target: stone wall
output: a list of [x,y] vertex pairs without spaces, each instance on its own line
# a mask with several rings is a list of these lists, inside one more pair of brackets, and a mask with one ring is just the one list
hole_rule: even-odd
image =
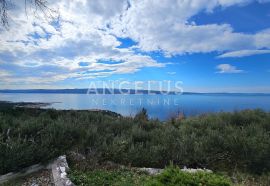
[[14,173],[9,173],[4,175],[0,175],[0,184],[8,181],[13,180],[17,178],[24,177],[34,173],[38,172],[42,170],[47,169],[51,172],[52,176],[52,182],[53,182],[55,186],[74,186],[74,185],[69,179],[67,176],[67,172],[69,169],[69,167],[65,155],[59,157],[50,163],[46,166],[39,164],[34,165],[24,169],[21,171]]

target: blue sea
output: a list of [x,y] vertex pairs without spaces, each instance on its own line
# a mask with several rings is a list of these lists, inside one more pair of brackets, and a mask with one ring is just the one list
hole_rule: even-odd
[[111,94],[103,95],[73,94],[61,94],[15,93],[0,93],[0,101],[25,102],[40,102],[51,103],[51,105],[45,108],[64,109],[84,110],[91,109],[98,109],[114,111],[125,116],[134,116],[137,112],[143,108],[147,109],[148,113],[151,118],[157,118],[161,120],[165,120],[175,116],[179,113],[183,113],[187,116],[191,116],[213,112],[229,111],[229,112],[242,110],[245,109],[252,109],[259,108],[270,112],[270,94],[261,95],[263,94],[204,94],[170,95],[109,95]]

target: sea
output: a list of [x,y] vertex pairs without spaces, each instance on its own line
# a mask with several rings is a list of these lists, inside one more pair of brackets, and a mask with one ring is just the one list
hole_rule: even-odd
[[124,116],[133,116],[143,108],[147,109],[148,114],[150,118],[162,120],[166,120],[176,116],[179,114],[183,114],[186,116],[193,116],[216,112],[231,112],[249,109],[261,109],[266,111],[270,111],[270,94],[231,94],[227,93],[211,94],[192,94],[170,95],[153,95],[143,94],[139,95],[107,94],[76,94],[32,93],[0,93],[0,101],[25,102],[35,102],[50,103],[49,105],[43,108],[63,109],[84,110],[90,110],[94,109],[109,110],[120,114]]

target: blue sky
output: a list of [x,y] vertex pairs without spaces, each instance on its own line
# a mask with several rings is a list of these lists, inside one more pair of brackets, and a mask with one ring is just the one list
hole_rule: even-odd
[[52,88],[87,88],[91,82],[106,81],[162,81],[166,80],[177,81],[182,81],[184,91],[205,92],[270,92],[270,0],[264,0],[172,0],[168,1],[144,0],[137,1],[117,0],[108,1],[104,0],[96,1],[77,0],[71,1],[49,1],[49,6],[60,11],[58,19],[45,19],[42,14],[37,18],[30,13],[26,16],[23,2],[15,4],[10,11],[10,24],[9,31],[0,27],[0,89]]

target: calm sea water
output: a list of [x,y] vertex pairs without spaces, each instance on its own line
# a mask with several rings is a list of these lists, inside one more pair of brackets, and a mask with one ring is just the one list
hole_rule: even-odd
[[270,95],[233,95],[229,94],[219,95],[97,95],[75,94],[34,94],[4,93],[0,93],[0,101],[27,102],[43,102],[52,103],[48,108],[63,109],[99,109],[110,110],[121,114],[125,116],[133,116],[143,107],[147,109],[150,117],[153,118],[158,118],[161,120],[165,120],[177,114],[177,113],[182,112],[186,115],[195,115],[212,112],[229,111],[234,111],[238,110],[259,108],[270,112]]

